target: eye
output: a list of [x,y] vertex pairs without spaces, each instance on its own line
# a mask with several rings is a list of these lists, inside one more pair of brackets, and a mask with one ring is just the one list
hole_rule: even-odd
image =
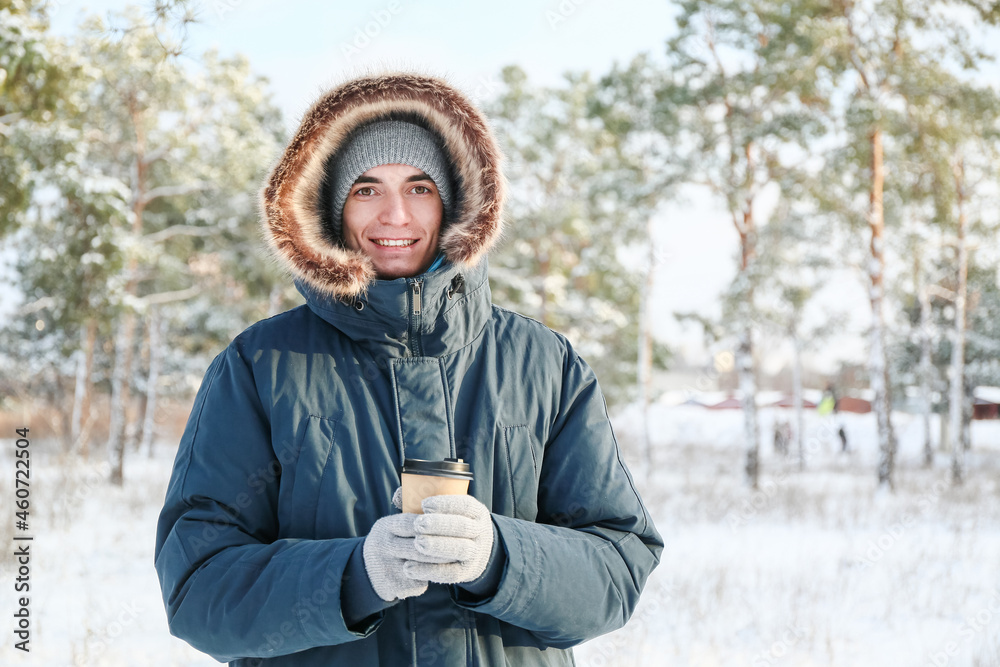
[[356,195],[366,196],[370,196],[374,194],[373,188],[369,186],[363,186],[354,191]]
[[429,187],[422,185],[418,185],[413,188],[414,194],[427,194],[433,192]]

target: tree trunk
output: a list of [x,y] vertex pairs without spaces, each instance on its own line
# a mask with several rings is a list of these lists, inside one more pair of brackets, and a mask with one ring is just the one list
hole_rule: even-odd
[[884,230],[883,197],[884,178],[882,132],[880,128],[875,128],[870,137],[872,153],[872,179],[868,220],[871,233],[869,273],[870,283],[870,299],[872,318],[870,333],[869,368],[871,387],[874,393],[873,409],[876,417],[879,448],[878,481],[880,486],[893,488],[894,463],[896,445],[891,420],[891,399],[889,394],[888,367],[885,346],[883,302],[884,298]]
[[146,385],[146,399],[141,441],[139,449],[151,458],[153,454],[153,446],[155,431],[155,416],[157,405],[157,387],[159,379],[162,357],[162,346],[161,342],[163,325],[163,321],[159,314],[158,309],[152,308],[149,315],[149,367]]
[[923,454],[925,467],[931,467],[934,459],[932,444],[930,420],[932,410],[931,397],[931,385],[933,370],[932,360],[931,313],[930,298],[926,287],[923,283],[924,279],[918,263],[918,281],[917,290],[920,306],[920,349],[921,347],[919,370],[922,420],[923,426]]
[[[149,398],[148,385],[146,389],[140,393],[137,409],[134,413],[135,417],[129,420],[126,430],[126,449],[133,452],[138,453],[141,449],[141,444],[145,439],[145,417],[147,413]],[[152,330],[154,317],[152,312],[155,308],[151,307],[143,321],[139,323],[141,330],[141,344],[139,348],[139,360],[132,373],[132,377],[135,378],[141,375],[147,380],[151,371],[152,355],[150,340],[153,335]]]
[[81,347],[78,351],[74,397],[70,434],[70,450],[86,456],[87,452],[87,440],[84,436],[85,422],[90,422],[90,401],[91,375],[93,366],[94,348],[96,341],[96,319],[90,319],[81,331]]
[[971,430],[974,413],[974,387],[970,381],[968,375],[965,378],[965,391],[963,399],[963,415],[962,438],[964,451],[968,452],[972,446]]
[[745,469],[748,481],[753,489],[758,488],[759,472],[759,445],[758,422],[755,398],[756,390],[753,356],[752,327],[748,327],[740,333],[735,362],[738,370],[740,391],[742,395],[742,406],[744,418],[744,440],[746,448],[746,465]]
[[950,371],[949,414],[949,438],[952,448],[952,482],[956,485],[963,484],[965,473],[965,450],[963,434],[964,372],[964,352],[965,344],[968,249],[966,243],[966,230],[967,222],[964,204],[964,178],[962,161],[960,159],[954,168],[958,212],[956,249],[957,259],[957,284],[954,304],[955,314],[953,330]]
[[[746,464],[745,469],[748,481],[753,489],[758,489],[759,473],[759,430],[756,403],[756,387],[755,366],[753,352],[753,296],[754,292],[751,275],[751,268],[756,256],[756,233],[752,199],[747,198],[743,212],[734,212],[734,223],[740,236],[741,246],[741,256],[740,271],[736,279],[743,282],[743,302],[739,306],[742,320],[735,359],[742,396],[742,406],[744,418],[744,439],[746,450]],[[753,164],[750,143],[745,148],[746,161],[752,171]]]
[[793,405],[796,425],[795,429],[796,445],[798,451],[799,465],[800,470],[805,470],[804,424],[803,389],[802,382],[802,344],[797,329],[793,326],[792,332],[793,352],[794,356],[793,367]]
[[[143,391],[138,398],[138,407],[132,412],[126,427],[126,449],[136,453],[140,452],[140,445],[144,438],[145,415],[147,411],[148,395]],[[137,372],[143,372],[140,368]],[[145,372],[148,374],[148,368]]]
[[[64,451],[68,451],[72,443],[71,437],[72,425],[72,410],[58,409],[57,414],[59,418],[59,427],[55,433],[62,439]],[[69,379],[61,373],[57,372],[55,378],[55,393],[52,397],[51,404],[61,406],[64,399],[68,394]]]
[[112,379],[108,452],[110,468],[110,481],[117,485],[123,484],[123,460],[124,456],[127,414],[127,405],[130,399],[129,382],[131,371],[134,321],[135,315],[128,311],[120,320],[115,337],[115,359]]
[[642,411],[643,429],[643,441],[645,465],[645,478],[648,483],[654,471],[653,450],[650,428],[650,408],[652,388],[653,340],[650,312],[651,293],[655,279],[656,259],[653,243],[651,218],[647,223],[647,273],[640,287],[639,301],[638,336],[639,340],[637,369]]
[[950,451],[949,432],[949,424],[948,415],[942,415],[939,421],[939,444],[938,448],[942,453],[946,453]]
[[[117,485],[123,485],[123,461],[127,435],[133,350],[133,337],[136,315],[129,300],[138,297],[138,259],[133,252],[129,258],[125,272],[127,280],[124,292],[126,304],[126,311],[121,320],[115,338],[115,364],[112,382],[111,421],[108,452],[110,467],[110,481]],[[145,161],[145,135],[141,110],[134,97],[128,103],[132,126],[136,134],[132,189],[132,205],[133,219],[131,232],[136,240],[140,239],[143,231],[143,214],[146,203],[145,198],[147,191],[146,182],[148,166]]]

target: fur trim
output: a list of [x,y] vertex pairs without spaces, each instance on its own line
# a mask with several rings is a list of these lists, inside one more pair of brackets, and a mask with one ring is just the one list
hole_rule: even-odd
[[334,298],[360,295],[376,277],[371,260],[362,252],[348,249],[328,238],[324,223],[323,184],[327,162],[354,129],[376,118],[399,115],[416,117],[441,136],[455,172],[458,199],[455,216],[440,236],[440,246],[449,262],[464,266],[474,266],[498,240],[502,227],[501,216],[506,187],[502,174],[502,155],[484,116],[462,93],[441,79],[418,74],[391,72],[354,79],[325,93],[305,114],[299,128],[268,177],[261,194],[263,230],[271,251],[293,275]]

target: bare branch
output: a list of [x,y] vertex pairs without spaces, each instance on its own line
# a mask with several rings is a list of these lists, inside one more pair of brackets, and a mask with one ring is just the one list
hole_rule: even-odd
[[858,73],[866,90],[871,93],[873,89],[866,72],[864,64],[858,57],[857,49],[858,41],[856,33],[854,29],[854,23],[852,13],[853,7],[852,3],[846,7],[845,16],[848,34],[852,44],[848,51],[851,62],[854,68]]

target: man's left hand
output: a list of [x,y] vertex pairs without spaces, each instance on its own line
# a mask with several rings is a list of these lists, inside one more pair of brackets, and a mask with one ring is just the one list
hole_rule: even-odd
[[449,584],[470,582],[481,576],[486,568],[493,547],[494,531],[490,513],[486,506],[472,496],[464,495],[443,495],[425,498],[422,503],[423,514],[414,520],[415,545],[416,551],[431,560],[448,562],[422,562],[410,560],[404,564],[405,576],[420,580]]

